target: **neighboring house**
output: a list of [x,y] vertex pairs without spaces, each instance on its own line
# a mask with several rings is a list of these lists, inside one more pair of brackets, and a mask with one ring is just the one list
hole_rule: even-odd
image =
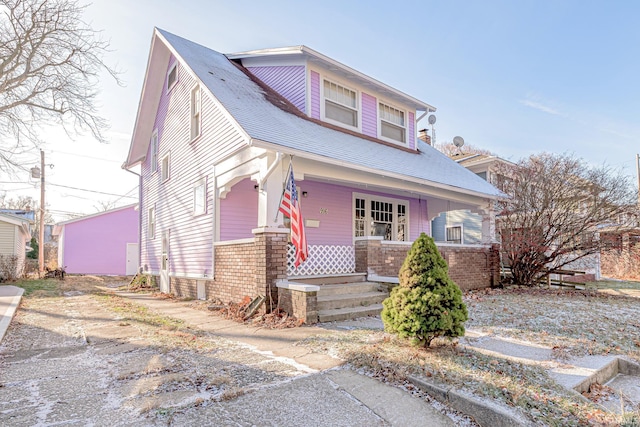
[[53,235],[58,237],[58,265],[65,268],[66,272],[70,274],[130,275],[136,274],[139,266],[139,212],[136,204],[134,204],[62,222],[55,225]]
[[[288,310],[298,310],[292,304],[310,304],[302,318],[313,323],[314,288],[291,284],[287,279],[355,273],[395,277],[411,243],[423,232],[430,233],[430,220],[447,209],[466,209],[482,212],[482,245],[464,248],[441,248],[453,277],[462,288],[491,286],[496,278],[497,264],[492,206],[499,193],[497,189],[416,137],[416,121],[435,109],[428,104],[304,46],[261,50],[225,55],[156,28],[154,35],[126,168],[141,166],[141,264],[144,273],[159,277],[160,290],[180,295],[237,302],[245,296],[266,295],[273,304],[280,302]],[[288,244],[289,232],[281,215],[277,215],[285,175],[291,161],[295,172],[309,246],[309,259],[296,269],[291,262],[293,251]]]
[[[477,244],[482,243],[482,215],[477,209],[453,210],[449,209],[433,219],[431,224],[432,230],[432,236],[437,243],[450,244]],[[456,162],[492,184],[496,184],[497,170],[500,163],[511,163],[497,156],[473,153],[466,154],[460,153],[449,157]]]
[[31,235],[30,228],[32,221],[25,216],[15,215],[8,213],[0,213],[0,255],[2,258],[2,270],[9,268],[13,271],[0,271],[0,277],[6,274],[18,277],[21,275],[24,268],[27,246],[31,239]]

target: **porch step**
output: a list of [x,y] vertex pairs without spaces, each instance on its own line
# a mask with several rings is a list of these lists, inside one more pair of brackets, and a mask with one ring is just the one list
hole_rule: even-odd
[[374,304],[369,306],[359,307],[352,307],[323,310],[319,310],[319,322],[325,322],[338,321],[354,319],[360,317],[372,316],[379,315],[383,308],[382,304]]
[[318,294],[318,298],[335,295],[353,294],[357,294],[380,291],[380,284],[373,282],[360,282],[356,283],[348,283],[324,285],[321,285]]
[[317,306],[319,311],[343,308],[359,308],[379,304],[388,296],[386,293],[375,291],[370,292],[342,294],[319,296],[317,298]]
[[289,281],[315,285],[322,285],[341,284],[363,282],[366,280],[366,273],[350,273],[352,274],[335,275],[313,276],[290,276]]

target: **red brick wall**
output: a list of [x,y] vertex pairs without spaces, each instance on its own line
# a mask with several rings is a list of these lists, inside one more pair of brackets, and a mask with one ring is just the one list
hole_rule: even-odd
[[[486,247],[452,246],[438,246],[439,251],[449,265],[449,275],[458,285],[463,290],[484,288],[496,285],[499,280],[499,267],[498,246]],[[397,277],[399,271],[411,245],[388,244],[381,241],[373,240],[356,240],[356,272],[366,272],[382,276]]]
[[307,324],[314,324],[318,322],[317,296],[317,292],[305,292],[282,288],[279,288],[279,307],[288,313]]
[[228,245],[215,246],[215,278],[206,282],[206,295],[207,299],[218,299],[225,303],[233,302],[238,304],[245,296],[256,297],[256,246],[254,242]]

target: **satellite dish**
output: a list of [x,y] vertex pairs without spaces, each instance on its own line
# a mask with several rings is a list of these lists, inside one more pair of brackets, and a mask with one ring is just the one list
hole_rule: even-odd
[[436,122],[436,116],[432,114],[433,115],[428,116],[428,122],[431,126],[432,125]]
[[455,136],[453,139],[453,144],[457,147],[459,148],[463,146],[464,144],[464,140],[463,138],[459,136]]

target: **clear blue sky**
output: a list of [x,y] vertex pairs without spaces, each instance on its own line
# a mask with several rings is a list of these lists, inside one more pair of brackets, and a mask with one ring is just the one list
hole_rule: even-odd
[[[107,147],[85,138],[70,144],[60,137],[50,141],[46,151],[56,164],[54,179],[59,183],[123,195],[137,184],[134,176],[120,170],[119,165],[124,161],[134,123],[154,25],[224,53],[253,49],[303,44],[438,108],[436,128],[438,142],[451,141],[457,134],[474,146],[488,149],[512,161],[538,151],[574,153],[597,165],[604,163],[621,168],[635,180],[635,156],[640,150],[640,2],[630,0],[609,2],[552,0],[416,1],[243,1],[95,0],[86,10],[86,19],[112,43],[108,61],[122,69],[125,88],[105,79],[101,113],[112,123],[111,142]],[[92,213],[95,200],[109,200],[115,197],[86,193],[60,192],[53,188],[48,201],[52,209]],[[60,154],[60,151],[79,154],[85,157]],[[136,201],[122,198],[119,203]]]

